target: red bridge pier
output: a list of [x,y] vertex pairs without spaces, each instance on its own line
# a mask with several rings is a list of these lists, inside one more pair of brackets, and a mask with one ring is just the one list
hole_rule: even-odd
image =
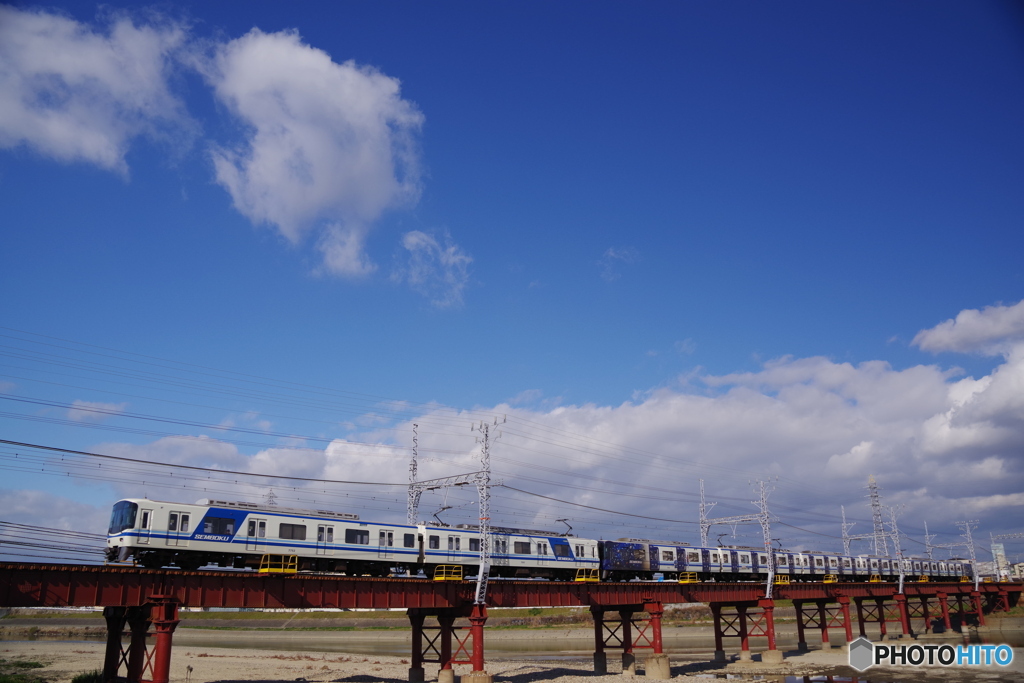
[[[424,663],[439,663],[438,683],[455,683],[454,664],[467,664],[472,666],[470,674],[462,676],[462,683],[492,683],[493,677],[486,673],[484,659],[484,627],[487,617],[486,606],[477,604],[448,608],[409,608],[407,612],[412,629],[412,659],[409,671],[409,682],[419,683],[425,680]],[[468,618],[470,627],[455,627],[455,620],[461,617]],[[425,621],[428,616],[437,620],[437,626],[426,625]]]
[[[768,649],[762,653],[762,664],[777,664],[783,662],[783,653],[776,648],[774,621],[774,599],[760,599],[751,601],[723,602],[714,602],[710,603],[714,621],[715,643],[715,661],[722,662],[727,661],[722,640],[727,637],[736,637],[740,639],[741,650],[740,661],[748,661],[752,659],[749,643],[750,637],[766,637],[768,641]],[[723,612],[723,608],[730,608],[735,611]]]
[[[607,675],[607,649],[621,649],[622,674],[635,674],[636,664],[634,649],[651,649],[651,653],[644,662],[645,677],[661,680],[672,678],[669,659],[663,651],[662,629],[663,603],[651,601],[637,604],[619,605],[591,605],[590,610],[593,616],[595,641],[594,664],[594,675]],[[606,612],[618,612],[618,620],[605,620]],[[649,616],[636,616],[645,613]]]
[[[107,639],[102,676],[105,683],[115,683],[119,678],[120,668],[124,665],[126,672],[125,679],[130,683],[168,683],[170,667],[173,633],[179,623],[177,599],[167,595],[153,595],[147,604],[137,607],[108,606],[103,609],[107,627]],[[151,624],[155,629],[154,645],[151,651],[146,647]],[[127,651],[122,642],[122,636],[126,624],[130,630],[130,638]],[[145,678],[148,671],[149,679]]]

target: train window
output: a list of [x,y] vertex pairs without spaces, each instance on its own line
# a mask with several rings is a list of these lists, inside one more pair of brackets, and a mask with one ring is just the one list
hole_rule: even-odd
[[150,510],[146,510],[142,512],[142,517],[140,527],[142,529],[148,529],[150,520]]
[[829,567],[832,568],[837,568],[838,566],[838,559],[836,558],[829,558]]
[[675,557],[673,551],[666,551],[662,550],[661,557],[662,561],[666,562],[670,562],[674,561]]
[[[233,535],[235,530],[235,520],[230,518],[208,517],[203,519],[203,533],[209,534],[226,535]],[[182,531],[188,531],[183,528]]]
[[777,555],[777,566],[788,566],[788,558],[783,555]]
[[538,542],[537,547],[538,555],[548,555],[548,548],[547,543]]
[[767,565],[767,563],[768,559],[766,555],[758,555],[758,561],[760,565]]
[[889,568],[889,561],[887,560],[882,560],[881,563],[881,569],[886,570],[890,569]]
[[305,540],[306,536],[306,527],[303,525],[298,525],[281,523],[279,529],[279,538],[283,539],[300,540]]
[[687,562],[692,563],[700,563],[700,552],[688,552],[687,555]]
[[458,537],[448,536],[448,550],[460,550],[460,543],[461,539]]
[[711,563],[715,563],[716,564],[720,563],[720,558],[719,553],[715,552],[711,554]]
[[469,538],[469,550],[472,552],[480,552],[480,538]]
[[178,521],[178,513],[170,513],[168,520],[168,531],[177,531]]
[[393,532],[381,530],[379,533],[379,546],[385,547],[389,547],[394,545],[394,541]]
[[531,554],[531,546],[529,542],[523,542],[515,541],[513,548],[515,554]]
[[748,554],[741,554],[740,557],[740,563],[743,564],[750,564],[750,555]]
[[318,542],[325,542],[325,528],[322,526],[318,526],[317,539]]
[[824,562],[823,558],[815,558],[815,567],[824,567]]
[[843,567],[846,568],[851,568],[851,562],[849,558],[843,558]]
[[431,549],[440,549],[440,539],[438,535],[430,535],[428,538],[428,547]]
[[508,550],[507,547],[507,539],[495,539],[493,552],[507,554]]
[[403,547],[410,548],[415,547],[415,534],[403,534]]
[[553,546],[553,554],[557,557],[569,558],[571,555],[570,549],[567,544],[563,545],[559,544]]
[[138,508],[137,504],[129,501],[119,501],[113,508],[108,533],[113,534],[119,533],[125,529],[130,528],[134,528]]
[[364,529],[345,529],[345,543],[352,544],[369,545],[369,531]]
[[326,542],[330,543],[334,542],[334,527],[329,525],[326,529]]

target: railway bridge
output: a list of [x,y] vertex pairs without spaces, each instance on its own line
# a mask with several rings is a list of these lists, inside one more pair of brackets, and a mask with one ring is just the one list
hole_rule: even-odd
[[[485,605],[474,605],[473,581],[432,581],[423,579],[351,577],[314,574],[266,574],[217,570],[186,571],[115,566],[0,563],[0,607],[102,606],[108,629],[103,669],[104,681],[168,683],[173,637],[180,607],[406,609],[412,629],[411,683],[425,680],[424,664],[438,664],[438,683],[454,683],[454,665],[472,666],[462,683],[491,683],[484,662],[484,631],[488,607],[588,607],[594,618],[594,671],[599,674],[607,673],[607,652],[620,651],[624,672],[634,672],[638,650],[650,652],[642,664],[648,678],[662,679],[670,677],[669,658],[663,651],[661,622],[665,604],[707,602],[714,617],[716,659],[725,660],[724,640],[739,639],[741,659],[750,659],[750,637],[767,638],[761,661],[781,664],[784,655],[776,648],[774,613],[776,599],[791,600],[795,608],[800,646],[806,649],[808,632],[820,632],[822,647],[829,647],[829,629],[843,629],[847,643],[864,634],[867,624],[876,624],[883,637],[927,632],[936,624],[950,631],[953,618],[984,625],[986,612],[1009,609],[1019,601],[1022,584],[970,583],[906,583],[902,594],[895,583],[797,583],[773,586],[774,599],[765,599],[763,583],[684,583],[662,582],[586,583],[538,581],[491,581]],[[454,626],[459,617],[469,618],[469,627]]]

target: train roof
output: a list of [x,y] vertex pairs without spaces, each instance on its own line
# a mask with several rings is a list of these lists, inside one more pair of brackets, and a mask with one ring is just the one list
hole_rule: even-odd
[[228,501],[209,499],[201,499],[195,504],[222,507],[226,507],[257,511],[329,517],[353,521],[360,520],[359,515],[352,513],[344,513],[328,510],[291,508],[272,505],[251,503],[240,501]]

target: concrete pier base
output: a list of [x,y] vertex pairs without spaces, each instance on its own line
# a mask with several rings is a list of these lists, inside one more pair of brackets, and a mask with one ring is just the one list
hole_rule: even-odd
[[645,677],[660,680],[666,680],[671,678],[671,672],[670,661],[668,655],[662,654],[653,654],[645,660]]
[[781,664],[784,660],[784,656],[781,650],[767,650],[762,653],[762,664]]
[[603,652],[595,652],[593,656],[594,666],[594,671],[595,675],[607,675],[607,655]]

